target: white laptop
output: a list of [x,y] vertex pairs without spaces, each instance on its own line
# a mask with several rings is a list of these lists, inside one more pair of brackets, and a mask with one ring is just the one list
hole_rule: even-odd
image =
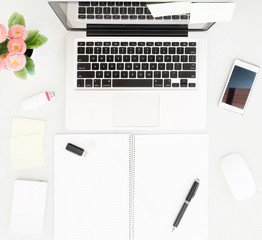
[[68,31],[67,43],[66,92],[66,128],[73,130],[196,130],[205,128],[206,120],[206,92],[207,88],[206,73],[206,46],[205,31],[211,27],[214,23],[196,24],[189,24],[190,13],[154,18],[149,10],[145,1],[68,1],[50,0],[49,3]]

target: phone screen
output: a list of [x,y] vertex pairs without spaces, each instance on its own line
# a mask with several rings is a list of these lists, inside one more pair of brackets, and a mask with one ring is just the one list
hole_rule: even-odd
[[251,71],[236,65],[235,65],[230,78],[223,97],[222,102],[241,109],[244,109],[247,100],[254,81],[256,76],[256,72]]

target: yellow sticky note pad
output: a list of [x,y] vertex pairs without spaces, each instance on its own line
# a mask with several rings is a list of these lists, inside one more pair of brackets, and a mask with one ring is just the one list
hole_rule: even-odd
[[43,150],[43,139],[41,134],[35,134],[33,135],[29,135],[14,137],[10,138],[9,143],[9,148],[10,148],[13,167],[15,169],[38,167],[45,165],[44,155]]

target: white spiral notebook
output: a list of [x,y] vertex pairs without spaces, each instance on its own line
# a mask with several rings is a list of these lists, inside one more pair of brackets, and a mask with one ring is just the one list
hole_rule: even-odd
[[[97,134],[63,134],[55,136],[54,185],[54,240],[61,240],[142,240],[146,239],[155,240],[163,239],[168,240],[202,240],[207,239],[208,225],[208,136],[203,134],[161,135]],[[178,228],[172,232],[172,225],[195,178],[200,178],[200,186],[195,196],[191,202]],[[84,149],[89,153],[86,158],[76,155],[64,149],[69,142]]]

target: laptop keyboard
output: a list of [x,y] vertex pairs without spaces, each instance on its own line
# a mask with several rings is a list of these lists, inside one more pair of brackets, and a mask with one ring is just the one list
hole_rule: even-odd
[[81,41],[77,43],[77,89],[131,88],[136,88],[176,89],[180,88],[185,89],[193,89],[197,87],[196,76],[197,42],[160,42],[162,41],[152,42],[101,42]]
[[93,20],[91,19],[100,20],[157,20],[186,20],[189,18],[189,14],[182,15],[178,15],[159,17],[154,18],[151,14],[149,10],[146,5],[146,2],[79,2],[78,11],[78,19],[84,19]]

